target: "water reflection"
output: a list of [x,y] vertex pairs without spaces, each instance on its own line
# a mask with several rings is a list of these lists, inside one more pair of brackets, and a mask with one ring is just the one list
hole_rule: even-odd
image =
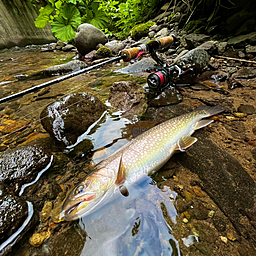
[[128,197],[123,197],[121,193],[110,199],[111,201],[94,213],[81,219],[79,223],[81,227],[87,234],[87,238],[81,256],[95,256],[97,255],[112,256],[116,255],[121,256],[132,256],[136,255],[141,256],[153,256],[160,255],[164,256],[169,255],[176,256],[180,255],[178,244],[172,234],[171,228],[164,218],[161,206],[163,203],[173,223],[177,214],[173,203],[170,198],[175,198],[177,194],[168,189],[164,192],[159,189],[156,185],[152,184],[152,179],[146,176],[144,181],[135,184],[128,189],[130,193]]

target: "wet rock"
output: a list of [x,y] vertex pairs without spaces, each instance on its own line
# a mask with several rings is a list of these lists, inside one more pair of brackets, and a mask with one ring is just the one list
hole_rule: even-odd
[[178,60],[174,63],[184,70],[185,70],[190,67],[187,65],[191,65],[192,67],[196,64],[197,65],[199,70],[198,71],[200,70],[207,65],[210,59],[210,57],[208,53],[204,49],[196,48],[192,50],[191,50],[184,55],[177,59]]
[[196,133],[198,140],[188,151],[188,154],[177,155],[172,158],[177,158],[182,165],[198,175],[198,177],[202,180],[204,189],[221,209],[232,223],[239,234],[242,234],[246,237],[250,237],[255,243],[256,231],[251,225],[243,224],[241,216],[246,216],[245,209],[252,209],[254,205],[254,197],[256,194],[256,186],[254,181],[238,161],[226,152],[215,145],[211,140],[207,132],[201,130]]
[[246,53],[249,54],[256,54],[256,46],[246,45],[245,50]]
[[140,116],[145,112],[147,108],[146,93],[145,89],[140,85],[133,81],[119,81],[121,82],[116,82],[111,86],[110,93],[109,101],[111,105],[117,109],[126,112],[122,115],[129,119],[131,119],[136,115]]
[[75,60],[67,63],[54,66],[46,68],[43,72],[44,75],[48,76],[59,75],[68,73],[76,71],[83,69],[87,67],[87,64],[79,60]]
[[162,92],[155,98],[149,102],[149,106],[154,107],[166,106],[167,105],[176,104],[182,101],[183,97],[182,96],[178,90],[172,87],[170,87],[168,88]]
[[64,147],[72,145],[76,143],[78,137],[84,133],[95,121],[97,121],[106,109],[106,107],[99,99],[94,96],[90,94],[84,93],[75,93],[64,97],[49,105],[41,112],[41,117],[48,116],[49,114],[49,118],[42,119],[42,124],[44,128],[55,140],[59,145]]
[[256,112],[255,108],[253,107],[255,106],[249,105],[240,105],[238,109],[238,111],[244,113],[248,115],[255,114]]
[[47,149],[42,146],[35,145],[31,145],[21,146],[5,152],[0,155],[0,183],[6,184],[8,189],[9,190],[17,194],[19,191],[22,185],[32,182],[37,177],[38,173],[44,169],[50,162],[51,157],[51,153]]
[[102,31],[90,24],[86,23],[84,23],[79,26],[77,30],[77,33],[74,40],[76,46],[78,50],[81,55],[85,55],[96,48],[96,46],[100,43],[105,44],[107,41],[107,37]]
[[111,41],[105,44],[105,46],[109,48],[114,54],[118,54],[125,46],[125,44],[124,43],[117,40],[112,40],[114,41]]
[[7,195],[1,195],[0,198],[0,246],[9,237],[20,228],[23,223],[27,217],[28,213],[28,207],[26,201],[22,200],[20,197],[12,196],[14,195],[9,195],[5,194]]
[[201,34],[197,34],[191,33],[193,34],[189,34],[184,37],[188,49],[192,49],[197,47],[201,44],[209,40],[211,38],[207,35]]

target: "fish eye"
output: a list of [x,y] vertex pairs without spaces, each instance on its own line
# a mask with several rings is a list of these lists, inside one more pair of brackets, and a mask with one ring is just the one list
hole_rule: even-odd
[[85,188],[86,190],[86,185],[80,185],[76,190],[76,194],[79,194],[83,192],[84,190]]

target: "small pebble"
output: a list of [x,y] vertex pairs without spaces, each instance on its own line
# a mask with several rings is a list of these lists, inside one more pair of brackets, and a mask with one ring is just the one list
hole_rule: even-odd
[[225,243],[229,242],[228,241],[227,237],[221,236],[220,235],[220,239]]

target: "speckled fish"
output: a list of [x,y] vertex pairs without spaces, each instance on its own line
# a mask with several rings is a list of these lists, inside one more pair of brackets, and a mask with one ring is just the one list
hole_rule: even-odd
[[194,131],[210,124],[214,120],[202,119],[219,113],[224,110],[219,107],[213,107],[201,106],[190,113],[173,118],[150,129],[143,133],[121,148],[105,160],[104,160],[97,165],[94,172],[88,176],[72,190],[64,202],[61,215],[65,217],[66,220],[70,221],[89,214],[100,208],[113,193],[121,192],[125,196],[129,196],[128,187],[140,179],[145,175],[151,175],[160,169],[170,158],[176,150],[183,151],[195,143],[197,139],[191,136]]

